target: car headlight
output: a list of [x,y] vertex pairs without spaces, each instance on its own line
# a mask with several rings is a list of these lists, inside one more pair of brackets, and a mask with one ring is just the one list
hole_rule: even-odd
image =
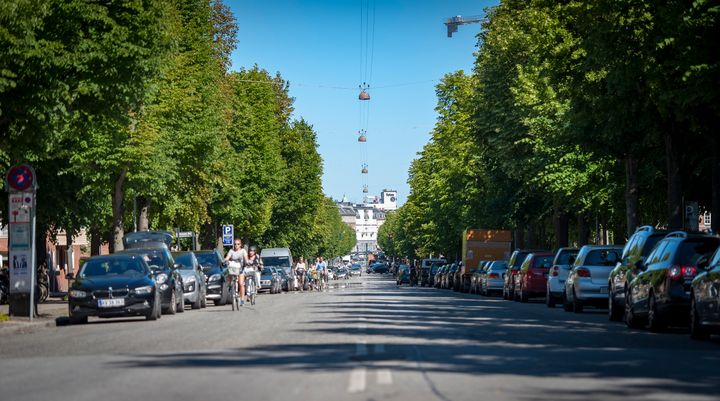
[[168,275],[164,273],[163,273],[156,275],[156,282],[159,284],[165,283],[167,281],[168,277]]
[[144,287],[139,287],[134,290],[137,295],[141,295],[150,294],[152,291],[152,286],[142,286]]
[[215,274],[211,275],[208,281],[211,282],[216,281],[220,281],[221,279],[221,274]]
[[190,284],[194,284],[196,282],[196,278],[193,276],[191,277],[190,277],[185,280],[184,279],[184,283],[189,285]]
[[70,293],[70,297],[75,298],[85,298],[87,295],[88,294],[84,291],[80,290],[71,290]]

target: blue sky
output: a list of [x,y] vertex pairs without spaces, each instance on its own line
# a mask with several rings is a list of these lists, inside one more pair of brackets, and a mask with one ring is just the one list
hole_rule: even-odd
[[[294,118],[303,118],[313,125],[318,135],[319,150],[324,161],[323,189],[325,193],[337,200],[346,194],[353,202],[362,200],[362,186],[367,181],[370,194],[378,194],[384,187],[398,190],[400,203],[404,202],[409,192],[407,182],[409,165],[428,140],[436,119],[434,86],[444,74],[460,69],[471,71],[476,49],[476,36],[480,28],[478,24],[461,26],[451,39],[447,37],[444,19],[454,15],[481,15],[485,7],[496,4],[497,0],[414,1],[410,0],[375,0],[375,34],[368,125],[367,157],[370,173],[365,179],[360,173],[363,158],[356,134],[360,128],[360,113],[357,87],[361,82],[361,35],[360,20],[361,0],[322,1],[318,0],[225,0],[234,13],[239,26],[238,46],[232,57],[234,69],[258,65],[273,74],[278,70],[290,84],[291,96],[296,97]],[[380,88],[414,82],[410,85]],[[372,24],[372,0],[369,18]]]

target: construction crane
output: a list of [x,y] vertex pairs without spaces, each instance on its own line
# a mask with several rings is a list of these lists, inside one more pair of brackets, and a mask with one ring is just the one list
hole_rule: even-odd
[[450,38],[454,32],[458,32],[458,26],[463,25],[477,23],[482,23],[482,16],[477,15],[464,17],[459,15],[447,19],[445,23],[444,23],[447,27],[447,36]]

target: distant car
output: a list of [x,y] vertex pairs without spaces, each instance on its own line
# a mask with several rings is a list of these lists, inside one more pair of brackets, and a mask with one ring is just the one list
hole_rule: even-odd
[[525,260],[528,254],[532,252],[547,252],[540,250],[522,250],[518,249],[513,252],[508,262],[508,270],[505,276],[503,291],[503,299],[514,299],[515,297],[514,290],[515,292],[516,277],[522,264]]
[[141,255],[116,255],[92,257],[83,265],[69,290],[68,305],[70,322],[74,324],[88,323],[88,316],[109,317],[143,316],[148,320],[155,320],[161,317],[161,298],[157,282],[152,276],[151,270]]
[[435,264],[441,266],[446,264],[446,259],[425,259],[421,260],[420,266],[421,268],[420,272],[420,276],[418,279],[419,284],[422,286],[429,285],[427,286],[433,285],[432,268]]
[[272,294],[280,293],[282,289],[281,277],[275,268],[271,266],[267,266],[262,269],[260,280],[260,284],[258,287],[258,292],[263,291],[267,291]]
[[490,263],[485,270],[487,272],[481,277],[480,292],[482,295],[489,296],[495,293],[498,294],[502,294],[505,274],[506,274],[508,265],[506,261],[498,260]]
[[436,288],[442,288],[442,283],[444,275],[447,269],[449,269],[449,265],[447,264],[444,264],[440,265],[433,279],[433,286]]
[[470,276],[468,292],[476,294],[480,294],[482,291],[482,278],[486,273],[486,269],[492,261],[487,261],[483,260],[485,261],[480,261],[477,267],[470,270]]
[[388,266],[384,263],[373,263],[369,268],[369,272],[379,274],[385,274],[389,272],[389,270]]
[[457,272],[459,267],[458,263],[452,263],[450,266],[449,270],[444,274],[443,281],[443,288],[448,289],[452,289],[454,284],[453,280],[455,277],[456,272]]
[[669,234],[657,244],[645,262],[638,262],[638,268],[642,271],[630,284],[626,303],[625,320],[628,327],[638,327],[644,322],[646,328],[655,331],[663,329],[667,325],[675,323],[687,324],[687,319],[690,315],[692,282],[698,271],[697,263],[703,259],[707,260],[720,245],[720,237],[703,234],[690,234],[683,232],[674,232]]
[[401,264],[398,268],[397,278],[396,279],[396,283],[398,286],[404,284],[410,284],[410,269],[409,265],[405,264]]
[[290,277],[290,276],[285,269],[281,268],[275,268],[277,274],[278,274],[280,281],[280,286],[282,291],[292,291],[293,287],[293,281]]
[[149,241],[142,244],[148,247],[126,249],[115,253],[117,255],[134,255],[142,257],[148,264],[154,278],[159,286],[162,305],[162,314],[172,314],[184,312],[184,307],[183,284],[182,276],[178,270],[179,265],[176,265],[170,252],[166,246],[162,244],[156,244],[150,245]]
[[212,300],[216,306],[224,305],[226,304],[229,292],[227,280],[226,264],[222,256],[218,250],[203,250],[194,252],[197,259],[201,266],[206,277],[206,298]]
[[627,290],[631,281],[641,272],[637,266],[637,262],[646,258],[658,242],[664,238],[669,232],[662,230],[657,230],[651,226],[643,226],[636,229],[635,233],[630,237],[623,250],[620,260],[610,274],[608,280],[608,316],[611,321],[619,321],[623,319],[625,308]]
[[555,256],[552,252],[532,252],[527,256],[520,269],[517,276],[518,287],[515,288],[515,299],[521,302],[528,302],[529,298],[541,296],[545,296],[547,289],[547,278]]
[[431,266],[428,278],[428,282],[427,285],[430,286],[435,286],[435,280],[436,276],[440,269],[445,263],[441,261],[437,261],[439,262],[433,262]]
[[352,264],[349,272],[350,274],[350,276],[357,276],[361,277],[362,275],[362,268],[360,264]]
[[576,313],[582,313],[585,305],[590,305],[603,308],[607,306],[608,277],[611,271],[620,259],[622,252],[622,246],[612,245],[601,246],[597,245],[586,245],[581,248],[568,275],[565,283],[563,304],[566,311],[572,311]]
[[563,294],[568,274],[577,256],[578,252],[578,248],[561,248],[556,252],[553,264],[548,275],[546,293],[546,305],[551,308],[554,308],[557,302],[561,302],[563,298]]
[[349,278],[349,272],[347,268],[343,266],[344,267],[339,267],[335,269],[334,275],[334,279],[339,280],[344,280]]
[[178,269],[183,279],[183,291],[184,302],[191,305],[192,309],[198,309],[206,307],[206,297],[207,287],[206,278],[203,272],[201,265],[193,252],[177,252],[172,254],[176,262],[179,266]]
[[706,339],[712,334],[720,334],[720,249],[719,247],[709,261],[699,260],[698,267],[701,272],[691,283],[690,331],[691,337],[695,339]]

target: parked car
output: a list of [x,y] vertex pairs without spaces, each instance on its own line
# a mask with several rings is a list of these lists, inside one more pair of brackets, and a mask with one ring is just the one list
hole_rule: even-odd
[[691,288],[690,329],[691,337],[695,339],[706,339],[712,334],[720,334],[720,248],[718,248],[708,262],[702,260],[698,261],[698,267],[701,271],[699,275],[692,281]]
[[508,262],[508,270],[505,277],[503,289],[503,299],[514,299],[515,294],[514,293],[516,278],[522,264],[530,252],[544,252],[540,250],[520,250],[518,249],[513,252]]
[[155,320],[161,317],[161,301],[157,282],[153,277],[149,266],[141,255],[116,255],[96,256],[87,260],[79,271],[77,278],[73,281],[69,290],[68,305],[70,322],[74,324],[88,323],[88,316],[97,316],[102,318],[132,316],[143,316],[148,320]]
[[442,266],[444,266],[445,262],[443,261],[432,262],[429,274],[428,279],[427,285],[430,286],[435,287],[435,281],[437,273],[438,273]]
[[384,263],[374,263],[368,268],[368,272],[371,273],[381,274],[385,274],[389,272],[389,270],[388,266]]
[[260,283],[258,287],[258,292],[263,291],[267,291],[272,294],[275,294],[281,292],[281,276],[274,267],[270,266],[265,266],[261,272]]
[[585,305],[591,305],[597,307],[607,307],[608,277],[610,272],[620,259],[622,252],[622,246],[614,245],[599,246],[595,245],[585,245],[579,252],[565,283],[563,298],[563,305],[565,310],[581,314]]
[[623,250],[620,260],[610,274],[608,280],[608,316],[611,321],[621,321],[624,315],[627,289],[629,288],[629,284],[637,275],[640,271],[637,266],[637,262],[646,258],[658,242],[668,234],[669,231],[657,230],[650,226],[643,226],[636,229],[635,233],[630,237]]
[[172,254],[177,265],[183,281],[183,296],[185,304],[190,304],[193,309],[206,308],[206,297],[207,289],[206,277],[200,264],[193,252],[177,252]]
[[555,255],[549,252],[533,252],[528,255],[523,263],[517,276],[517,286],[515,290],[515,299],[523,303],[528,302],[529,298],[546,295],[547,285],[547,277]]
[[551,308],[554,308],[557,302],[561,302],[563,298],[563,294],[568,274],[577,256],[578,252],[578,248],[559,248],[555,255],[552,266],[548,275],[546,293],[546,305]]
[[445,264],[440,266],[433,279],[433,286],[436,288],[442,288],[442,283],[445,272],[449,269],[449,264]]
[[442,288],[447,289],[451,289],[453,285],[453,279],[458,269],[458,264],[456,263],[452,263],[447,271],[444,273],[443,278],[443,284]]
[[697,263],[703,259],[707,260],[720,245],[720,237],[703,234],[690,234],[678,231],[669,234],[658,243],[645,261],[637,261],[637,266],[641,271],[630,284],[627,293],[625,320],[628,327],[639,327],[643,321],[647,329],[657,331],[672,323],[687,323],[687,319],[690,314],[691,295],[691,284],[698,271]]
[[273,267],[284,272],[281,277],[281,288],[287,291],[291,289],[295,290],[295,279],[292,272],[293,260],[291,252],[289,248],[265,248],[260,252],[260,256],[265,267]]
[[[280,282],[280,289],[282,290],[277,292],[285,291],[289,291],[293,290],[294,283],[290,276],[285,269],[281,268],[275,268],[277,274]],[[262,275],[261,278],[262,280]]]
[[396,279],[396,284],[399,286],[403,284],[410,284],[410,269],[409,265],[405,264],[400,264],[398,268],[398,271]]
[[442,265],[446,264],[446,260],[441,258],[436,259],[422,259],[420,265],[420,277],[418,277],[418,283],[422,286],[430,286],[432,281],[434,277],[431,277],[432,271],[432,266],[437,264]]
[[491,261],[480,261],[477,267],[471,270],[468,292],[478,294],[482,293],[482,278],[486,273],[486,268],[490,265]]
[[485,270],[487,272],[482,277],[480,287],[480,292],[482,295],[489,296],[493,294],[493,293],[502,294],[505,276],[508,268],[508,265],[506,261],[499,260],[490,262],[490,263]]
[[347,268],[343,266],[336,268],[334,272],[334,278],[337,280],[344,280],[349,278],[349,272]]
[[227,278],[226,264],[222,256],[218,250],[204,250],[195,252],[195,256],[202,267],[204,275],[207,277],[206,284],[206,298],[212,300],[216,306],[226,305],[229,292]]
[[149,266],[153,276],[159,286],[162,305],[162,313],[167,314],[184,313],[183,279],[178,269],[179,265],[176,265],[172,256],[165,244],[156,244],[150,245],[150,242],[144,242],[142,246],[147,246],[147,248],[131,248],[115,253],[122,255],[135,255],[144,258],[146,262]]
[[458,262],[457,264],[457,268],[454,272],[452,278],[452,283],[450,288],[454,291],[458,292],[462,291],[463,263],[464,262]]

